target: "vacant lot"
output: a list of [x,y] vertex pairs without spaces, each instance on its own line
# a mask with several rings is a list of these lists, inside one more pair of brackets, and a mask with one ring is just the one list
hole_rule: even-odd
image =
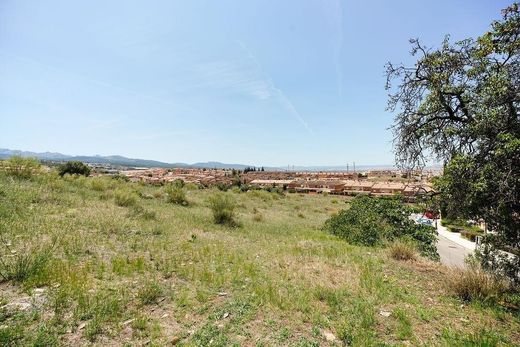
[[185,189],[188,205],[169,203],[164,188],[139,185],[107,178],[63,178],[47,173],[26,181],[0,176],[1,285],[0,345],[172,345],[222,346],[233,345],[259,346],[396,345],[511,345],[520,343],[519,317],[503,308],[478,304],[466,304],[448,295],[444,287],[446,272],[441,265],[422,259],[400,262],[392,260],[386,249],[353,247],[321,230],[326,217],[347,206],[344,197],[281,195],[265,192],[228,192],[237,203],[237,220],[241,226],[233,228],[214,224],[207,199],[217,190]]

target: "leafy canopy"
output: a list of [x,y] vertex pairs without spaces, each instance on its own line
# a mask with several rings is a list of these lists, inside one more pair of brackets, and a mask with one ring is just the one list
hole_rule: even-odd
[[[439,49],[428,49],[416,39],[412,40],[412,55],[418,58],[414,66],[387,64],[387,88],[390,92],[388,106],[389,110],[396,113],[393,129],[397,163],[404,168],[422,167],[429,157],[445,164],[443,177],[436,183],[441,196],[443,217],[483,219],[494,233],[485,236],[483,251],[479,254],[483,265],[495,269],[520,283],[520,65],[520,18],[519,7],[516,3],[503,11],[502,19],[492,23],[490,31],[475,39],[468,39],[452,44],[447,36]],[[504,257],[501,250],[506,250],[516,255]],[[397,86],[391,84],[397,80]]]
[[82,162],[80,161],[69,161],[58,166],[58,172],[60,176],[64,176],[65,174],[76,175],[80,175],[89,176],[91,171],[90,167]]

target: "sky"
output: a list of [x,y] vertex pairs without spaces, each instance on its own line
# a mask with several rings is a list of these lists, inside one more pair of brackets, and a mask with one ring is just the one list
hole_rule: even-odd
[[98,1],[46,1],[0,0],[0,148],[82,155],[123,155],[127,157],[189,163],[207,161],[272,166],[303,165],[343,165],[354,162],[358,165],[385,165],[393,163],[391,126],[394,115],[386,111],[387,93],[385,89],[384,64],[388,62],[411,64],[409,38],[419,38],[428,46],[438,46],[447,33],[455,40],[481,35],[511,2],[496,0],[397,0],[347,1],[331,0],[137,1],[126,0]]

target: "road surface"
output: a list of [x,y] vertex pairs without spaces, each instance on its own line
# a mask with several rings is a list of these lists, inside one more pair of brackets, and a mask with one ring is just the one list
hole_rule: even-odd
[[462,268],[466,266],[464,261],[467,256],[473,253],[473,250],[469,249],[458,244],[441,235],[438,235],[437,249],[440,256],[441,263],[447,266],[451,267],[455,267]]

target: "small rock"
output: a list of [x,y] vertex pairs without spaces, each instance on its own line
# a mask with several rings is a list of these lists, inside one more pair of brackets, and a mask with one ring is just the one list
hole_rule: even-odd
[[218,296],[226,296],[229,294],[226,292],[220,292],[219,291]]
[[391,315],[391,312],[383,310],[380,310],[379,313],[381,316],[388,317]]
[[323,334],[326,340],[327,341],[331,342],[336,340],[336,339],[335,335],[330,332],[326,331],[324,331]]
[[161,318],[165,318],[169,316],[169,315],[170,314],[166,313],[162,315]]
[[172,346],[173,345],[176,345],[179,341],[180,343],[181,338],[178,336],[174,336],[171,341]]
[[81,323],[78,327],[78,331],[79,330],[85,329],[84,328],[86,325],[86,323],[85,322]]
[[229,312],[226,312],[224,313],[222,318],[224,319],[228,317],[229,317]]
[[33,294],[37,296],[42,295],[45,291],[45,289],[43,288],[37,288],[33,290]]
[[460,318],[460,321],[465,323],[469,322],[469,320],[465,318]]

